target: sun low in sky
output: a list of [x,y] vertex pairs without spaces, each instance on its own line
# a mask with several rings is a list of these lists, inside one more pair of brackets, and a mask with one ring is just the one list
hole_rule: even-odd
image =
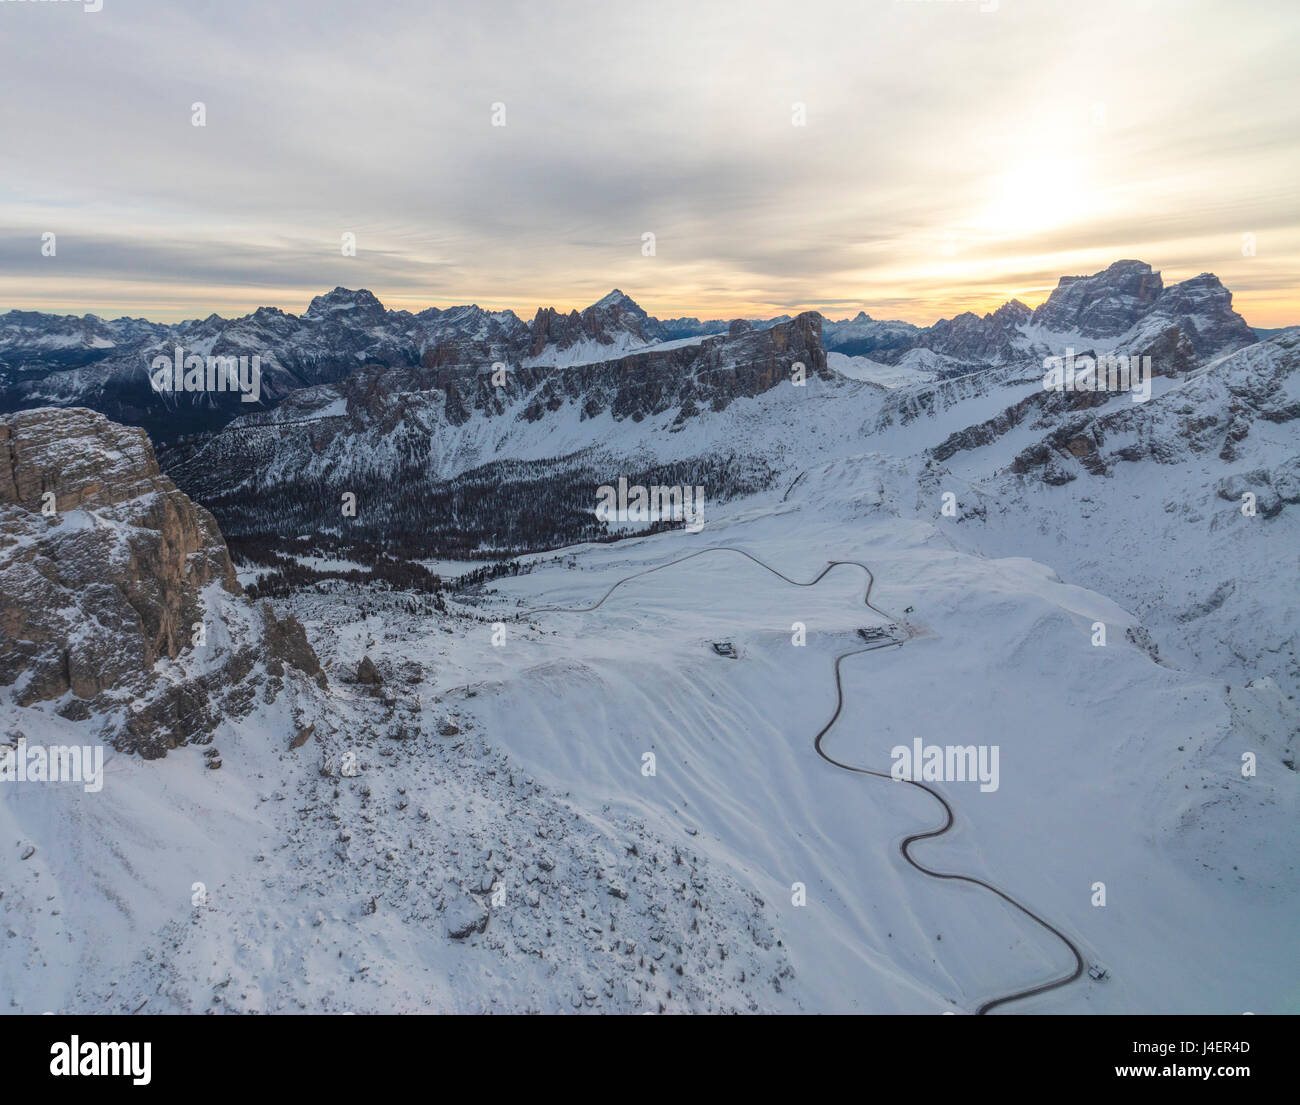
[[1036,305],[1064,274],[1094,273],[1119,258],[1143,258],[1171,282],[1212,270],[1235,292],[1235,305],[1256,327],[1300,323],[1298,6],[1291,0],[1093,0],[855,0],[851,3],[457,4],[362,5],[353,3],[180,5],[156,0],[109,0],[96,12],[65,4],[0,4],[0,58],[11,88],[58,92],[12,97],[0,121],[0,307],[173,319],[275,306],[296,312],[332,286],[367,287],[389,306],[583,307],[617,285],[657,316],[738,317],[814,308],[835,319],[858,312],[925,323],[966,310],[989,311],[1012,296]]

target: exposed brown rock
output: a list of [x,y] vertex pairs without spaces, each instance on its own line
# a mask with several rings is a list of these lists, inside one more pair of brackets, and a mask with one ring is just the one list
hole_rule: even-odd
[[5,596],[0,602],[0,684],[29,675],[19,704],[57,697],[68,691],[87,699],[165,657],[174,658],[190,644],[195,624],[203,620],[199,591],[212,582],[233,595],[241,592],[224,542],[210,513],[188,500],[160,470],[145,431],[118,426],[86,409],[23,411],[0,420],[0,515],[4,522],[0,550]]
[[356,679],[358,683],[371,686],[378,686],[383,682],[378,670],[369,656],[364,656],[358,666]]
[[[120,749],[155,757],[180,743],[205,739],[222,715],[248,708],[253,694],[241,684],[262,659],[275,677],[289,664],[323,684],[324,676],[301,627],[292,617],[279,622],[266,606],[258,639],[226,546],[214,519],[161,473],[145,431],[115,424],[85,408],[44,408],[0,417],[0,687],[11,686],[18,706],[59,699],[58,713],[72,719],[90,716],[85,701],[106,712],[131,704],[115,740]],[[212,619],[228,615],[254,628],[237,648],[204,656],[182,680],[158,678],[154,666],[206,645]]]
[[269,602],[261,605],[263,620],[263,637],[269,657],[267,666],[273,675],[283,675],[281,661],[309,676],[324,690],[328,685],[326,676],[313,649],[308,641],[303,627],[292,614],[278,620]]

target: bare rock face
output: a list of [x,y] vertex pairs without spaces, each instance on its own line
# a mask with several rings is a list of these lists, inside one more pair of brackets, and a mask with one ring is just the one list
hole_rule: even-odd
[[0,542],[5,585],[0,607],[0,681],[10,683],[29,674],[17,700],[22,705],[72,692],[80,698],[91,698],[129,673],[149,668],[161,657],[175,658],[190,641],[194,625],[203,619],[198,594],[210,582],[235,595],[240,589],[216,522],[161,474],[145,431],[117,426],[85,409],[20,412],[0,422],[0,504],[5,530]]
[[629,297],[617,289],[581,312],[571,311],[567,316],[551,308],[539,308],[532,326],[528,350],[530,356],[540,355],[549,347],[562,351],[583,340],[612,344],[622,335],[644,342],[663,339],[668,335],[663,325],[653,319]]
[[[660,350],[652,347],[608,360],[561,368],[521,365],[511,370],[505,387],[494,387],[481,367],[516,356],[518,352],[473,342],[453,341],[425,351],[422,371],[410,374],[387,373],[379,386],[388,393],[387,407],[406,411],[410,392],[436,391],[446,395],[443,417],[452,425],[463,425],[476,411],[491,417],[504,413],[506,403],[525,396],[530,400],[521,417],[538,422],[571,401],[578,404],[584,421],[608,410],[616,420],[637,420],[688,404],[708,404],[720,411],[736,398],[752,397],[790,379],[791,365],[802,362],[808,375],[827,375],[819,313],[808,312],[758,332],[751,325],[734,326],[728,334],[704,338],[699,344]],[[582,316],[571,315],[562,334],[540,316],[534,327],[541,343],[559,346],[592,336],[582,329]],[[349,411],[365,408],[373,417],[379,406],[373,394],[366,405],[349,399]],[[366,376],[359,372],[341,390],[361,386]],[[611,308],[588,308],[589,318],[603,318]]]
[[1152,376],[1182,377],[1198,366],[1198,361],[1194,341],[1178,325],[1172,325],[1159,332],[1151,344],[1140,350],[1140,356],[1150,358]]
[[[59,712],[75,719],[130,704],[128,719],[116,736],[118,746],[152,755],[211,730],[222,707],[213,698],[230,696],[261,659],[272,669],[283,660],[314,678],[321,670],[302,630],[292,619],[282,624],[267,610],[259,636],[222,649],[206,644],[215,622],[244,619],[255,626],[216,521],[161,473],[145,431],[121,426],[90,410],[46,408],[3,416],[0,427],[0,682],[20,707],[58,699]],[[187,679],[158,680],[155,665],[197,652]]]
[[1176,325],[1183,331],[1198,356],[1205,357],[1254,343],[1258,339],[1243,318],[1232,307],[1232,294],[1213,273],[1202,274],[1167,288],[1157,302],[1151,315],[1164,319],[1166,328]]
[[1232,295],[1213,274],[1205,273],[1165,288],[1160,273],[1144,262],[1125,259],[1092,276],[1062,277],[1049,299],[1034,311],[1032,320],[1035,325],[1062,332],[1076,332],[1088,338],[1113,338],[1134,330],[1139,345],[1176,325],[1185,333],[1198,356],[1205,357],[1255,343],[1256,337],[1242,317],[1232,309]]
[[1047,301],[1034,312],[1033,321],[1040,326],[1059,331],[1076,331],[1088,337],[1104,337],[1122,334],[1155,304],[1163,289],[1160,273],[1152,270],[1150,265],[1136,260],[1117,261],[1102,272],[1088,276],[1063,276]]
[[965,312],[950,320],[940,320],[917,338],[916,344],[959,361],[977,363],[1003,363],[1015,356],[1014,340],[1018,330],[1030,317],[1030,310],[1017,300],[1011,300],[992,312],[980,317],[971,312]]

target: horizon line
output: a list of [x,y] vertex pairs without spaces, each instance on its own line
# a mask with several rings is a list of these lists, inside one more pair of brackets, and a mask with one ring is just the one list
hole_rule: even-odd
[[[980,295],[976,304],[970,302],[977,297],[959,298],[946,313],[939,313],[926,323],[888,313],[892,308],[882,305],[871,310],[865,301],[828,300],[781,304],[769,301],[763,304],[773,315],[751,309],[741,314],[713,314],[696,309],[696,313],[681,313],[671,310],[658,313],[647,308],[640,299],[615,287],[583,306],[558,307],[552,302],[538,305],[529,312],[499,299],[428,302],[397,294],[386,296],[364,286],[350,287],[340,284],[309,296],[305,307],[297,310],[285,305],[290,294],[286,288],[272,301],[259,301],[253,308],[234,308],[235,313],[225,314],[217,308],[202,314],[185,314],[186,308],[164,309],[154,315],[132,312],[131,308],[79,310],[55,305],[43,296],[38,299],[40,305],[22,306],[11,302],[0,314],[33,313],[62,318],[93,318],[107,322],[130,320],[166,325],[203,322],[213,317],[228,321],[249,317],[262,309],[273,309],[296,318],[304,318],[314,300],[341,291],[356,294],[364,292],[374,297],[386,311],[416,315],[425,310],[447,311],[468,306],[491,313],[509,313],[530,326],[539,311],[551,309],[564,317],[587,310],[617,291],[659,322],[688,317],[706,322],[768,321],[786,314],[791,317],[814,311],[830,322],[852,321],[861,313],[876,322],[898,322],[924,329],[967,313],[983,318],[1009,303],[1019,302],[1033,312],[1060,287],[1059,279],[1093,276],[1106,271],[1107,266],[1096,273],[1064,273],[1037,303],[1027,302],[1025,297],[1040,289],[1018,289],[1014,292]],[[1223,285],[1233,300],[1233,309],[1245,319],[1247,314],[1236,304],[1239,297],[1253,298],[1249,292],[1241,293]],[[1165,289],[1202,275],[1217,275],[1211,270],[1202,270],[1195,275],[1163,285]],[[1246,324],[1259,329],[1285,329],[1300,322],[1255,326],[1248,319]],[[844,303],[845,316],[835,318],[830,312],[834,303]],[[929,298],[924,296],[901,301],[923,303]],[[997,304],[982,311],[975,308],[992,303],[997,299]],[[1162,270],[1150,265],[1153,274],[1162,276]],[[211,297],[218,302],[224,297],[218,294]]]

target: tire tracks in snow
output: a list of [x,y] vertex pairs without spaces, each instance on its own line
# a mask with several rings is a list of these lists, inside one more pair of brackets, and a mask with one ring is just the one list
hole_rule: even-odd
[[[831,717],[813,739],[814,748],[819,757],[838,769],[912,786],[926,793],[941,805],[946,818],[939,827],[905,837],[898,847],[902,857],[913,869],[930,878],[967,883],[992,893],[1019,911],[1064,944],[1075,960],[1073,971],[1043,983],[987,1000],[977,1007],[976,1015],[984,1015],[998,1007],[1062,987],[1077,980],[1083,974],[1085,963],[1080,950],[1067,935],[1014,897],[990,883],[970,875],[935,870],[924,865],[911,855],[911,846],[916,843],[939,838],[949,832],[955,824],[955,811],[939,791],[923,782],[907,779],[897,780],[889,773],[845,763],[834,758],[823,749],[823,740],[838,721],[845,705],[841,668],[844,659],[886,648],[902,647],[904,641],[890,641],[849,650],[835,656],[833,667],[836,690],[836,707]],[[617,581],[592,605],[580,607],[543,607],[530,610],[520,616],[527,617],[542,613],[587,613],[600,608],[619,588],[632,581],[709,553],[728,552],[743,556],[789,584],[801,587],[813,587],[837,566],[860,567],[868,577],[863,602],[867,608],[891,622],[897,620],[871,602],[874,575],[867,565],[857,561],[833,560],[812,580],[802,581],[792,579],[745,550],[728,546],[710,546],[674,560],[632,574]]]

